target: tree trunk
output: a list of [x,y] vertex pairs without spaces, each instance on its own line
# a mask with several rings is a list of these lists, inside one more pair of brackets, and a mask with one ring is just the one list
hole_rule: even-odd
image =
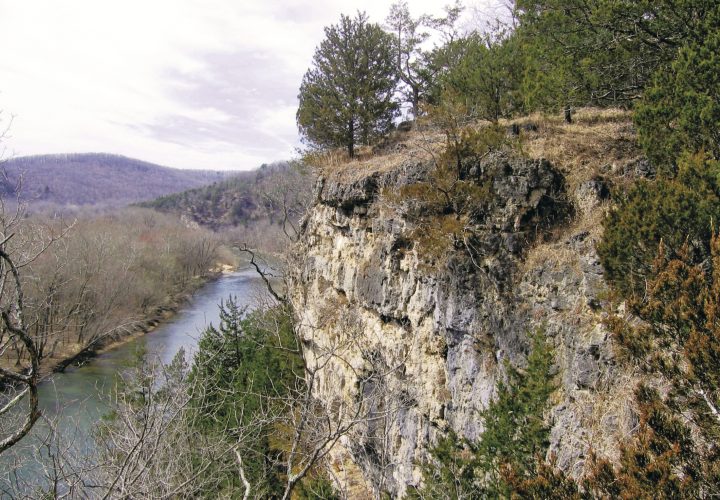
[[413,119],[416,120],[419,116],[419,89],[417,85],[412,86],[413,95],[412,99]]
[[354,120],[350,120],[348,124],[348,140],[347,144],[348,154],[350,158],[354,158]]

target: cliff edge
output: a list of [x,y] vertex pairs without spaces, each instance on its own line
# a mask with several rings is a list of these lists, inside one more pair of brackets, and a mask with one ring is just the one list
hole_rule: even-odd
[[421,482],[419,465],[427,456],[429,447],[450,430],[473,441],[483,432],[479,414],[491,401],[509,363],[522,370],[528,356],[531,332],[540,330],[554,349],[557,387],[547,419],[552,427],[550,451],[560,467],[576,475],[582,472],[588,452],[613,457],[617,441],[633,427],[631,372],[615,364],[613,343],[603,323],[608,292],[595,246],[602,231],[600,222],[608,207],[611,187],[647,172],[647,164],[632,145],[634,132],[627,113],[586,110],[570,125],[532,117],[524,121],[519,151],[490,153],[467,163],[458,177],[478,192],[465,216],[437,219],[461,227],[452,239],[433,243],[444,226],[432,226],[418,186],[435,187],[441,138],[417,131],[402,136],[372,158],[328,167],[320,174],[313,207],[302,225],[302,236],[294,251],[290,292],[308,359],[326,367],[315,388],[318,399],[340,406],[373,393],[371,407],[354,416],[360,420],[332,453],[333,472],[358,497],[361,491],[403,496],[407,487]]

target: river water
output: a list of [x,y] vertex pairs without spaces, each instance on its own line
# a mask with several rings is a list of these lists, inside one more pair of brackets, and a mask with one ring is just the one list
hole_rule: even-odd
[[[190,302],[170,321],[159,326],[156,330],[91,359],[81,367],[70,367],[63,373],[55,374],[40,386],[40,403],[44,418],[55,422],[60,435],[66,439],[71,436],[74,452],[81,453],[93,446],[92,432],[94,424],[108,412],[103,399],[111,390],[118,374],[133,361],[139,348],[144,348],[148,355],[157,357],[167,364],[183,348],[189,361],[196,349],[200,334],[211,324],[217,326],[219,322],[219,303],[231,296],[236,297],[238,305],[252,307],[262,292],[261,283],[254,270],[248,269],[222,276],[218,279],[208,283],[194,294]],[[15,482],[10,474],[11,470],[20,474],[22,483],[39,486],[45,483],[38,460],[42,460],[39,456],[35,456],[37,440],[47,434],[47,425],[41,419],[30,434],[9,453],[4,454],[0,460],[0,497],[5,498],[8,493],[6,489]],[[21,461],[23,465],[19,468],[13,464]]]

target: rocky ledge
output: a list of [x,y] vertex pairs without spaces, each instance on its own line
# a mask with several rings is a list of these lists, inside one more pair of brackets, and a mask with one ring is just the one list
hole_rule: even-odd
[[411,235],[417,234],[419,224],[388,201],[388,194],[429,178],[431,162],[406,161],[393,168],[348,181],[319,179],[314,206],[302,226],[302,240],[295,249],[296,263],[292,272],[290,292],[310,360],[319,363],[334,354],[321,374],[316,394],[324,402],[356,401],[364,394],[375,393],[364,421],[342,440],[332,457],[337,473],[375,493],[383,491],[402,496],[407,487],[421,481],[418,464],[426,458],[429,446],[450,429],[469,439],[476,439],[483,430],[479,413],[491,401],[508,362],[522,369],[529,350],[529,332],[540,329],[553,344],[559,385],[548,417],[552,427],[551,451],[562,468],[579,474],[588,450],[613,455],[615,438],[632,424],[631,414],[621,400],[629,389],[613,362],[613,350],[602,322],[602,307],[606,289],[595,248],[596,236],[581,222],[601,201],[603,189],[590,189],[583,183],[575,194],[566,192],[563,175],[548,162],[496,155],[487,158],[463,174],[469,179],[492,186],[490,201],[473,215],[474,253],[451,247],[442,262],[428,262]]

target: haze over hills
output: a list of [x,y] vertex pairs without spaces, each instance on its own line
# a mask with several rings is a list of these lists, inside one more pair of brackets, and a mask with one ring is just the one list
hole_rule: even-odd
[[6,178],[0,179],[0,194],[14,199],[15,188],[22,175],[21,199],[33,205],[67,205],[123,206],[206,185],[222,180],[237,173],[232,171],[186,170],[167,167],[123,156],[99,153],[44,155],[20,157],[7,160],[2,165],[6,173]]

